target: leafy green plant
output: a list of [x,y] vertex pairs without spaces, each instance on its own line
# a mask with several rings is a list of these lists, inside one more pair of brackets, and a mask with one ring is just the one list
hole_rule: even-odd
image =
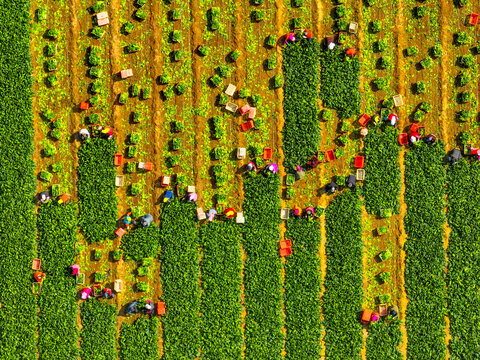
[[265,45],[268,47],[272,48],[276,46],[277,40],[275,36],[270,35],[265,38]]
[[175,91],[177,95],[181,95],[185,93],[186,92],[188,88],[186,84],[184,82],[180,82],[175,85]]
[[339,5],[334,8],[334,14],[335,18],[340,18],[344,17],[346,13],[346,9],[344,5]]
[[463,91],[458,94],[458,102],[462,104],[464,104],[472,101],[475,99],[474,94],[468,91]]
[[473,116],[473,115],[472,111],[463,109],[465,110],[458,111],[456,118],[457,116],[458,121],[462,122],[466,122],[470,120]]
[[140,95],[140,86],[136,84],[132,84],[129,89],[130,95],[132,97],[136,97]]
[[[282,313],[282,268],[280,259],[278,255],[278,241],[280,237],[279,227],[280,199],[280,179],[278,175],[268,176],[258,175],[244,179],[244,197],[243,208],[246,220],[244,227],[244,238],[243,245],[246,257],[244,264],[244,273],[249,275],[244,279],[246,316],[245,321],[245,341],[246,351],[252,359],[266,359],[281,360],[284,338],[282,331],[283,318]],[[259,346],[258,339],[268,339],[269,346],[265,347],[263,342]],[[268,297],[261,295],[268,293]]]
[[208,30],[213,31],[218,30],[220,27],[220,17],[221,15],[220,8],[216,7],[213,7],[207,11],[207,26]]
[[49,38],[53,40],[57,40],[60,34],[59,30],[58,30],[54,28],[51,28],[47,30],[46,35]]
[[45,80],[47,85],[47,86],[52,87],[56,86],[58,83],[58,79],[56,75],[55,74],[51,74],[47,76]]
[[129,34],[134,30],[135,26],[132,22],[127,22],[123,24],[122,29],[125,34]]
[[160,243],[162,249],[160,256],[162,271],[162,297],[168,312],[172,311],[175,316],[162,317],[164,349],[168,348],[170,359],[194,358],[198,355],[198,351],[201,346],[200,320],[199,249],[200,241],[199,241],[197,221],[195,211],[195,205],[175,199],[162,209]]
[[139,194],[140,194],[141,190],[141,185],[138,183],[132,183],[130,187],[130,194],[131,196],[135,196]]
[[[139,359],[146,360],[155,360],[159,359],[158,340],[159,342],[158,327],[159,321],[156,317],[148,318],[139,317],[132,325],[126,322],[122,323],[119,340],[120,344],[120,351],[119,356],[121,360],[135,360]],[[136,0],[140,2],[145,0]]]
[[387,39],[380,39],[373,43],[373,51],[379,53],[377,52],[382,52],[386,50],[388,47],[388,42],[385,40]]
[[122,105],[127,103],[128,99],[128,94],[126,93],[120,93],[119,96],[119,103],[122,104]]
[[233,61],[237,61],[241,55],[241,52],[240,51],[236,49],[237,50],[232,51],[229,55],[230,59]]
[[388,282],[391,278],[391,273],[389,272],[383,272],[379,274],[379,278],[381,279],[382,283],[384,283]]
[[[305,164],[311,155],[317,151],[319,141],[318,110],[317,104],[319,79],[318,74],[319,63],[318,59],[319,55],[319,46],[318,41],[314,40],[310,42],[300,42],[294,43],[285,48],[283,52],[283,77],[285,78],[284,85],[284,103],[283,105],[286,119],[284,127],[282,131],[284,139],[283,146],[285,154],[285,166],[290,169],[299,164]],[[298,106],[298,101],[304,102],[303,106]],[[298,77],[299,72],[304,76]]]
[[417,94],[421,94],[425,93],[426,89],[426,85],[424,81],[418,81],[415,85],[415,93]]
[[437,59],[442,57],[443,53],[442,48],[440,44],[435,44],[430,50],[430,54],[432,58]]
[[158,226],[153,223],[145,228],[138,228],[124,235],[121,240],[121,247],[124,251],[126,257],[134,260],[139,261],[143,258],[150,258],[157,257],[159,246],[158,240],[160,232]]
[[368,334],[366,346],[366,353],[367,359],[376,360],[386,359],[395,360],[399,360],[403,359],[403,354],[399,351],[399,346],[402,341],[402,332],[400,327],[401,321],[397,319],[391,320],[382,318],[368,326]]
[[320,260],[316,253],[321,240],[319,223],[305,218],[290,218],[287,222],[286,238],[292,239],[292,255],[286,258],[285,269],[285,299],[286,327],[291,330],[287,333],[285,347],[290,359],[297,359],[320,358],[320,341],[322,336],[321,327],[321,320],[319,315],[321,307],[320,299],[321,285]]
[[112,253],[112,257],[114,261],[118,261],[122,259],[123,254],[123,250],[119,249],[115,249]]
[[[339,118],[348,118],[357,115],[360,111],[359,75],[360,69],[360,64],[358,58],[350,59],[344,56],[344,52],[337,47],[331,51],[323,51],[321,55],[321,78],[320,95],[324,106],[337,110]],[[287,49],[293,47],[289,46]]]
[[466,31],[461,31],[457,33],[456,33],[454,37],[454,41],[457,46],[465,45],[471,42],[472,40],[471,38]]
[[134,173],[136,170],[136,163],[134,162],[128,162],[126,165],[126,172],[129,173]]
[[[405,201],[407,205],[407,213],[404,219],[404,225],[407,236],[405,246],[406,254],[405,285],[409,301],[407,305],[406,322],[408,341],[407,356],[414,357],[432,354],[439,358],[444,358],[446,353],[445,332],[445,309],[446,291],[444,278],[445,256],[443,245],[443,224],[445,220],[444,207],[446,175],[443,160],[445,154],[442,144],[429,145],[420,141],[411,151],[405,154]],[[419,191],[423,194],[420,199],[418,195]]]
[[240,245],[243,241],[239,227],[233,222],[215,222],[200,228],[200,242],[203,252],[201,264],[203,290],[201,307],[202,319],[204,323],[202,339],[202,345],[203,355],[208,358],[223,359],[241,356],[242,351],[243,339],[241,328],[242,318],[242,308],[238,300],[241,292],[242,280],[240,275],[242,270],[241,250]]
[[418,6],[414,8],[414,13],[416,18],[421,18],[427,15],[428,13],[428,8],[425,6]]
[[[362,308],[363,295],[362,260],[362,247],[361,204],[356,192],[349,191],[338,195],[326,210],[326,235],[327,271],[325,279],[325,287],[323,312],[324,316],[326,357],[334,359],[348,359],[359,358],[362,347],[362,332],[361,325],[355,314]],[[343,339],[349,338],[348,343]]]
[[142,88],[142,98],[143,100],[147,100],[147,99],[151,98],[151,88]]
[[80,340],[81,349],[80,354],[83,359],[100,357],[106,360],[117,360],[116,333],[117,310],[115,306],[94,299],[84,302],[80,305],[80,313],[82,324],[82,329],[80,333],[81,342]]
[[91,29],[91,34],[94,38],[99,39],[104,36],[105,32],[102,28],[98,26],[94,26],[92,30]]
[[181,41],[181,31],[179,30],[173,30],[170,34],[170,41],[174,43],[177,43]]
[[198,53],[202,56],[204,57],[207,56],[210,50],[208,46],[206,45],[200,45],[198,48]]
[[369,175],[365,179],[363,189],[363,195],[365,199],[365,206],[368,213],[373,214],[377,214],[382,209],[394,209],[394,212],[398,213],[400,209],[400,197],[401,177],[399,165],[399,157],[400,149],[397,141],[398,131],[391,127],[386,127],[383,131],[380,129],[371,129],[368,134],[364,139],[364,152],[367,160],[365,163],[365,172]]
[[378,20],[373,20],[373,21],[369,23],[369,31],[372,33],[377,33],[381,31],[382,29],[381,22]]
[[140,21],[144,21],[145,20],[147,16],[147,12],[143,10],[139,9],[134,12],[134,14],[136,19]]
[[414,55],[418,54],[418,47],[416,46],[411,46],[407,48],[406,51],[407,56],[414,56]]
[[[77,343],[77,339],[79,334],[76,323],[77,313],[77,302],[75,296],[76,287],[74,279],[66,273],[65,269],[74,262],[75,254],[77,207],[75,203],[58,205],[52,201],[39,207],[37,224],[38,232],[38,246],[39,256],[42,260],[42,270],[49,274],[42,282],[42,291],[39,298],[39,310],[38,324],[39,328],[38,347],[40,356],[53,356],[67,359],[72,356],[78,356],[79,351]],[[62,312],[50,311],[53,303],[61,304]]]
[[384,78],[377,78],[373,80],[372,79],[372,84],[374,85],[376,89],[380,91],[380,90],[384,90],[387,86],[387,80]]
[[103,70],[98,67],[94,66],[89,69],[89,75],[94,78],[98,78],[102,77],[103,73]]
[[216,74],[210,78],[210,84],[214,87],[218,87],[223,81],[223,79],[218,75]]
[[110,141],[105,139],[96,137],[81,145],[78,152],[79,159],[78,176],[78,189],[80,209],[80,226],[86,238],[90,243],[99,242],[111,237],[116,227],[117,211],[117,198],[115,184],[115,180],[116,170],[113,163],[114,154],[117,152],[117,147],[114,141]]
[[475,59],[473,55],[469,54],[461,56],[458,57],[458,62],[460,66],[464,68],[468,68],[472,67],[475,62]]

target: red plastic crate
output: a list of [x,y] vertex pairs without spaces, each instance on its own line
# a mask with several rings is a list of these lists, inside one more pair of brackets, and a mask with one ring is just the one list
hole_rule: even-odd
[[158,303],[157,301],[157,308],[156,306],[157,314],[158,315],[164,315],[166,312],[165,305],[163,301],[159,301]]
[[371,117],[367,114],[363,114],[359,119],[358,121],[361,126],[366,126],[366,124],[370,121]]
[[241,124],[241,128],[244,132],[249,130],[253,128],[254,128],[254,121],[252,120],[249,121]]
[[153,168],[153,163],[149,162],[146,162],[145,165],[144,170],[149,171],[151,171]]
[[123,155],[121,154],[115,154],[114,160],[114,164],[115,166],[119,166],[122,165],[123,161]]
[[355,168],[363,168],[364,166],[364,164],[365,160],[363,156],[356,156],[355,159],[355,164],[354,162]]
[[268,160],[272,158],[272,149],[270,148],[264,148],[263,153],[263,158],[264,160]]
[[292,254],[292,249],[290,248],[280,248],[279,252],[282,257],[288,256]]
[[410,132],[418,132],[419,127],[418,125],[414,123],[415,124],[412,124],[410,128]]
[[408,144],[408,134],[406,133],[400,133],[398,136],[398,140],[399,144],[403,146],[404,145]]
[[329,150],[325,152],[325,161],[328,162],[334,161],[336,159],[335,154],[333,150]]
[[290,239],[284,239],[286,240],[281,240],[280,243],[280,249],[287,249],[287,248],[291,249],[292,245],[292,243]]
[[478,17],[479,15],[475,13],[471,13],[469,17],[469,24],[473,26],[477,25],[478,19]]

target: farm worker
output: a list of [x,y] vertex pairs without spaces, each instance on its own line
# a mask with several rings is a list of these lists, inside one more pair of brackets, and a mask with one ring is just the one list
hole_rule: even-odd
[[128,306],[126,311],[127,315],[131,315],[138,312],[138,308],[137,306],[138,302],[136,301],[132,301]]
[[43,204],[49,201],[50,200],[50,196],[48,191],[43,191],[45,192],[41,192],[39,198],[40,198],[40,202]]
[[108,138],[106,139],[110,140],[113,136],[113,128],[106,126],[107,127],[99,126],[101,127],[97,128],[101,133],[102,134],[108,136]]
[[130,215],[131,215],[131,212],[127,213],[123,221],[124,224],[127,229],[130,225],[132,221],[132,219]]
[[89,287],[85,288],[84,288],[81,293],[81,298],[82,300],[86,300],[90,298],[91,296],[92,289]]
[[209,223],[210,221],[211,223],[217,214],[217,211],[213,208],[209,210],[207,214],[208,219]]
[[296,204],[293,207],[293,212],[295,216],[300,217],[302,215],[302,211],[300,207]]
[[69,266],[69,267],[71,275],[76,276],[79,274],[80,270],[80,266],[77,264],[76,264]]
[[233,218],[235,215],[235,210],[232,208],[231,207],[227,208],[224,212],[224,215],[228,218]]
[[429,144],[434,144],[436,141],[436,136],[432,134],[430,134],[425,138],[425,142]]
[[251,172],[251,171],[255,171],[256,169],[256,167],[254,163],[253,162],[249,162],[247,165],[247,170]]
[[278,165],[274,163],[272,163],[267,166],[269,167],[267,167],[270,172],[274,174],[278,172]]
[[108,299],[112,299],[116,296],[115,295],[110,288],[106,288],[102,290],[102,294],[104,298]]
[[412,144],[420,140],[420,134],[417,132],[412,132],[410,135],[410,141]]
[[392,309],[391,308],[390,314],[392,317],[396,317],[398,314],[396,310]]
[[302,31],[302,37],[308,40],[308,41],[312,41],[312,33],[307,29],[306,29]]
[[312,217],[316,216],[315,215],[315,209],[313,207],[309,206],[310,207],[307,207],[305,211],[307,216]]
[[189,193],[187,196],[187,201],[191,203],[193,203],[197,201],[198,197],[198,196],[194,191],[193,193]]
[[393,113],[388,116],[387,120],[390,121],[390,125],[395,126],[398,119],[398,116],[394,113]]
[[360,133],[361,136],[363,137],[367,135],[368,135],[368,129],[366,127],[362,127],[364,128],[361,128]]
[[295,42],[295,38],[294,33],[288,33],[286,36],[285,44],[288,45],[291,43]]
[[79,136],[80,140],[85,141],[89,139],[90,138],[90,134],[88,130],[84,128],[79,131]]
[[327,187],[325,188],[327,193],[332,193],[330,194],[336,193],[334,192],[338,189],[338,185],[334,182],[333,181],[325,186]]
[[380,121],[380,117],[379,115],[375,115],[374,117],[373,115],[372,121],[374,125],[378,125]]
[[329,50],[333,50],[335,47],[336,45],[333,41],[329,43],[327,47]]
[[146,302],[145,307],[144,307],[146,311],[147,315],[148,314],[152,313],[154,309],[154,305],[151,300],[147,299]]
[[39,271],[38,271],[34,273],[34,277],[35,281],[40,282],[42,282],[45,277],[45,274],[43,272]]
[[371,317],[371,321],[372,323],[378,321],[379,319],[379,314],[375,312],[374,312]]
[[164,196],[163,201],[164,202],[170,202],[173,198],[174,197],[173,192],[172,190],[167,190]]

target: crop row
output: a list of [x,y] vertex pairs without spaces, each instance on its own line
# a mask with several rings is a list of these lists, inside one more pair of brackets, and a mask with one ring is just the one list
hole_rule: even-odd
[[245,303],[246,308],[245,341],[246,346],[245,353],[245,360],[281,360],[284,338],[282,331],[283,316],[282,311],[282,284],[281,275],[282,265],[278,253],[278,244],[280,237],[279,227],[280,199],[279,194],[280,180],[277,175],[268,176],[260,175],[255,175],[244,180],[244,190],[245,200],[243,204],[245,215],[244,246],[246,257],[244,269]]
[[323,311],[324,315],[326,358],[334,360],[353,359],[359,358],[362,346],[362,331],[360,323],[357,318],[357,313],[362,310],[363,292],[362,259],[363,244],[362,239],[361,210],[361,202],[356,192],[349,191],[338,195],[326,209],[326,240],[327,270],[325,280],[324,307]]
[[463,159],[458,164],[450,166],[447,173],[448,210],[447,215],[451,231],[449,238],[447,251],[448,259],[447,283],[448,287],[448,311],[450,322],[449,332],[451,336],[450,345],[450,353],[452,358],[465,359],[474,359],[478,354],[480,346],[480,324],[478,313],[480,306],[480,294],[478,290],[480,286],[480,240],[478,235],[480,231],[480,216],[477,210],[480,199],[480,167],[478,162],[470,163]]
[[400,201],[401,175],[399,165],[399,154],[400,148],[397,143],[398,131],[392,127],[388,126],[381,131],[378,129],[371,129],[368,134],[364,139],[365,146],[364,150],[366,162],[365,163],[365,181],[363,194],[365,199],[365,206],[368,213],[373,214],[378,214],[381,209],[390,209],[394,212],[398,213],[400,209]]
[[30,269],[34,254],[35,238],[35,220],[32,200],[35,190],[34,165],[31,157],[33,149],[32,76],[30,49],[30,1],[15,1],[2,2],[0,14],[0,65],[2,72],[2,80],[0,84],[0,95],[2,102],[0,109],[1,122],[0,127],[0,157],[1,161],[0,182],[0,215],[3,220],[0,224],[0,302],[2,306],[0,313],[0,358],[5,359],[23,359],[27,360],[36,358],[36,336],[35,332],[36,302],[31,290],[32,273]]
[[99,242],[111,237],[115,230],[117,215],[117,204],[118,200],[116,195],[115,180],[116,171],[114,165],[114,155],[117,150],[117,146],[115,141],[97,137],[87,141],[79,148],[78,189],[80,209],[80,226],[87,240],[91,243]]
[[387,359],[392,360],[402,360],[403,356],[398,347],[400,345],[402,338],[402,333],[400,327],[400,320],[396,319],[396,320],[387,321],[382,318],[378,321],[370,324],[368,330],[368,335],[366,343],[366,358],[369,360],[383,360]]
[[321,237],[319,223],[306,218],[288,219],[286,237],[292,241],[292,254],[287,258],[285,266],[285,305],[287,334],[286,339],[286,360],[320,359],[320,342],[322,334],[321,330],[320,307],[321,275],[319,270],[320,266],[320,258],[317,256]]
[[39,208],[37,224],[38,230],[38,247],[39,255],[42,260],[42,270],[47,275],[42,284],[42,289],[39,301],[40,310],[38,320],[39,329],[38,348],[41,359],[78,359],[78,350],[77,307],[75,278],[68,273],[68,266],[73,264],[75,257],[75,251],[77,216],[77,205],[73,203],[65,205],[59,205],[49,202]]
[[243,345],[241,293],[242,278],[241,274],[242,268],[241,247],[242,238],[238,226],[232,221],[211,223],[201,228],[201,245],[203,252],[201,264],[202,274],[202,288],[203,288],[201,309],[202,319],[201,335],[202,339],[202,358],[213,360],[217,359],[234,360],[241,358]]
[[96,299],[91,299],[81,304],[81,318],[82,328],[80,333],[81,339],[81,350],[80,354],[82,359],[92,359],[113,360],[117,360],[116,337],[116,323],[117,311],[115,305],[108,304]]
[[296,165],[306,164],[309,158],[318,151],[320,139],[320,128],[317,103],[319,78],[318,74],[319,62],[319,42],[315,39],[311,41],[305,40],[291,44],[283,50],[284,99],[283,103],[285,122],[283,130],[283,145],[285,156],[285,168],[294,169]]
[[326,50],[321,52],[320,65],[321,65],[320,88],[320,96],[324,106],[336,110],[340,119],[344,119],[358,115],[360,111],[360,94],[359,89],[360,83],[359,79],[360,71],[360,63],[357,56],[352,59],[345,55],[345,51],[337,47],[333,50]]
[[199,313],[200,309],[199,262],[199,245],[198,224],[196,218],[194,204],[174,200],[162,210],[161,223],[161,272],[162,296],[167,310],[166,315],[162,318],[163,328],[163,344],[165,360],[190,359],[196,358],[199,354],[201,340],[200,335],[200,318]]
[[144,258],[152,258],[157,256],[159,248],[159,227],[153,223],[148,227],[144,228],[139,227],[139,228],[124,235],[121,240],[121,246],[124,251],[125,257],[138,261],[140,261]]
[[440,143],[433,146],[421,142],[405,155],[405,175],[405,201],[407,205],[407,211],[404,221],[404,225],[407,236],[405,247],[406,254],[405,287],[409,301],[406,314],[406,325],[408,338],[407,349],[407,357],[412,358],[444,359],[446,355],[445,334],[446,293],[444,276],[445,262],[445,254],[443,246],[443,224],[445,220],[444,208],[445,184],[446,176],[442,160],[444,156],[444,149]]
[[139,317],[134,323],[130,324],[126,322],[122,323],[119,340],[120,346],[120,360],[136,360],[140,359],[145,360],[155,360],[159,359],[158,340],[158,327],[159,323],[158,319],[154,317],[153,318]]

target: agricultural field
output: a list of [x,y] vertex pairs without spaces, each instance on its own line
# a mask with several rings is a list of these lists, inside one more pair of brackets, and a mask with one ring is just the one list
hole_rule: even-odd
[[0,360],[198,360],[431,360],[480,358],[480,214],[480,136],[479,113],[480,40],[477,35],[480,0],[13,0],[0,4],[0,97]]

